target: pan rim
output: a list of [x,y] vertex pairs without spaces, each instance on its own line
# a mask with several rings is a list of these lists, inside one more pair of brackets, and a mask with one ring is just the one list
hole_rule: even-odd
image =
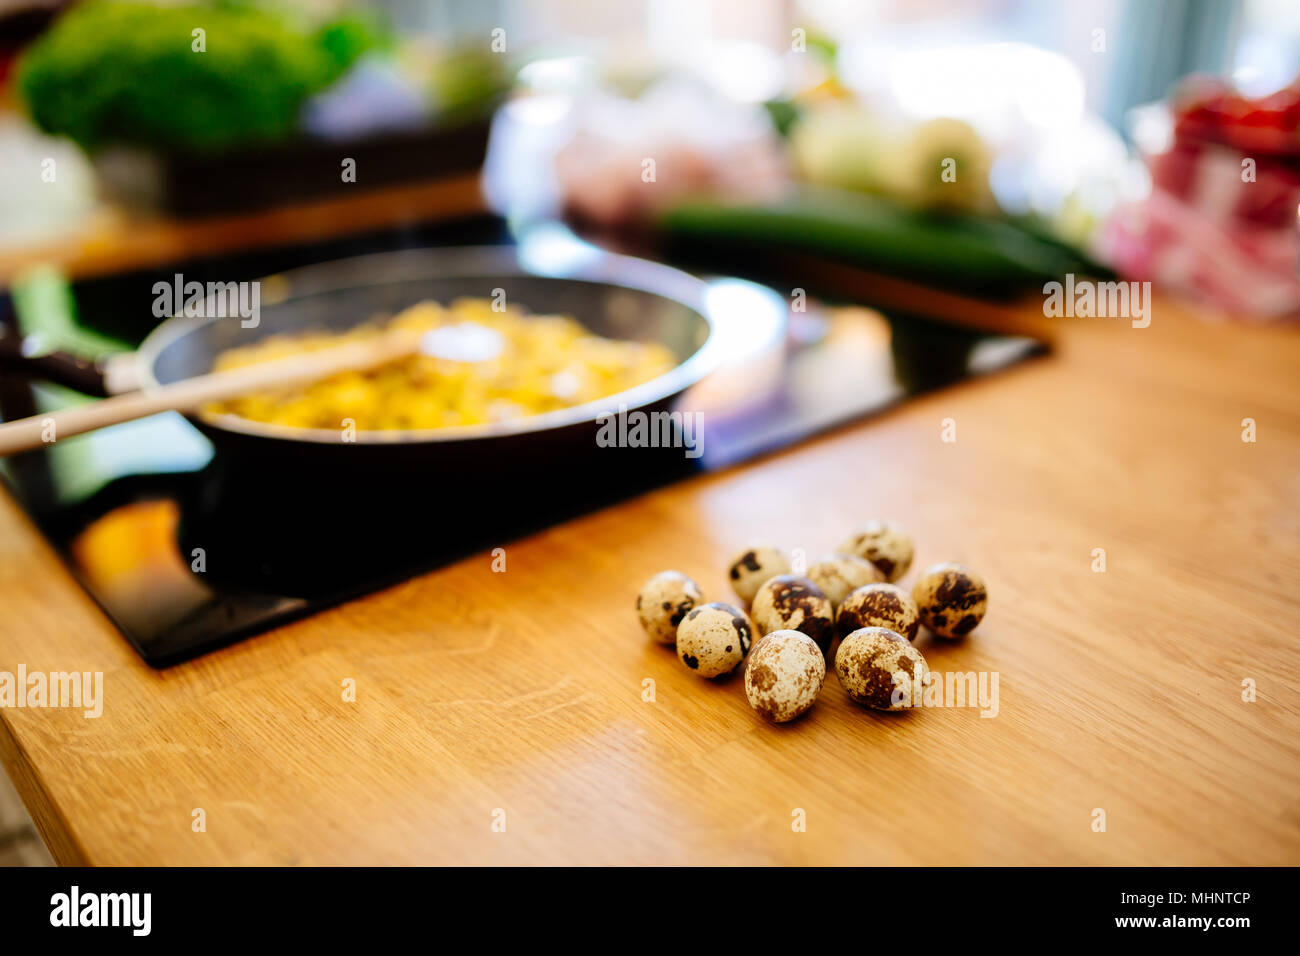
[[[707,303],[708,282],[670,266],[589,247],[590,254],[562,269],[550,270],[527,265],[516,246],[487,245],[483,246],[432,247],[376,253],[313,264],[262,277],[259,282],[289,280],[291,292],[277,303],[348,288],[361,288],[390,282],[475,274],[516,275],[556,281],[578,281],[649,293],[685,306],[705,323],[706,337],[696,350],[667,372],[637,386],[583,404],[502,422],[426,429],[358,430],[346,444],[371,445],[399,445],[458,442],[543,432],[600,421],[605,417],[668,399],[700,381],[720,364],[716,322]],[[260,422],[234,415],[193,412],[185,417],[208,428],[254,437],[312,444],[341,444],[340,430],[303,428]],[[142,391],[160,387],[153,367],[165,349],[210,322],[224,321],[207,308],[203,317],[177,314],[163,321],[145,338],[137,352]],[[400,277],[384,276],[362,281],[337,279],[344,265],[355,270],[371,259],[400,270],[409,258],[413,271]]]

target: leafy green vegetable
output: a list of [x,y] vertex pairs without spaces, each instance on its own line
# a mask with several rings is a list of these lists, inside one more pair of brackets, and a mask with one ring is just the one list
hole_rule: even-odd
[[299,28],[281,16],[242,3],[190,3],[178,6],[158,6],[133,0],[92,0],[69,11],[25,53],[18,66],[16,89],[34,121],[46,132],[68,136],[89,150],[109,144],[131,144],[176,151],[225,148],[287,139],[295,132],[303,100],[332,82],[362,53],[378,41],[378,32],[358,19],[343,20],[314,32]]
[[374,50],[391,48],[393,38],[379,17],[371,11],[345,11],[335,19],[321,26],[316,33],[316,42],[331,59],[331,82],[346,71],[361,56]]

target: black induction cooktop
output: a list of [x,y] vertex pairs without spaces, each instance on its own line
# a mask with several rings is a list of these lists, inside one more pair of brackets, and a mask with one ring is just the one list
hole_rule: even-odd
[[[679,447],[621,449],[596,468],[575,473],[559,460],[549,474],[503,473],[488,481],[413,474],[376,494],[326,474],[310,482],[216,456],[209,441],[178,414],[168,413],[54,443],[47,448],[0,460],[0,476],[79,582],[147,663],[166,667],[302,616],[664,484],[744,462],[894,404],[912,395],[1007,367],[1046,350],[1037,340],[982,331],[918,315],[812,307],[790,315],[787,329],[764,349],[750,349],[679,399],[680,411],[706,411],[707,429],[692,456]],[[432,233],[376,236],[366,242],[182,267],[187,276],[256,277],[301,263],[406,246],[502,240],[499,223],[475,222]],[[134,340],[148,331],[137,318],[113,313],[114,283],[144,289],[182,269],[172,267],[73,287],[82,322]],[[0,418],[8,420],[59,406],[67,396],[9,374],[0,380]]]

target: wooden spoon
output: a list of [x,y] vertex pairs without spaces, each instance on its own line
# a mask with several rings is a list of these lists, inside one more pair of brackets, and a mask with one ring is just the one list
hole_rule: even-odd
[[166,411],[193,411],[205,405],[263,389],[276,388],[319,380],[340,372],[373,368],[420,352],[458,361],[484,361],[500,351],[501,343],[494,330],[464,322],[458,326],[441,326],[433,330],[392,329],[377,338],[304,352],[227,371],[213,372],[146,390],[131,392],[86,404],[0,424],[0,457],[48,445],[47,434],[56,440]]

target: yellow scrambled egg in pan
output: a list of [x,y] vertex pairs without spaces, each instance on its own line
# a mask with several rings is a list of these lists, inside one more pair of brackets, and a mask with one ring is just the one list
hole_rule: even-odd
[[671,370],[677,361],[664,345],[610,339],[593,334],[572,317],[561,315],[528,315],[518,307],[496,312],[488,299],[460,299],[445,307],[429,301],[414,305],[385,322],[370,322],[344,333],[314,332],[278,335],[220,353],[214,369],[223,370],[380,335],[395,328],[476,333],[469,338],[493,345],[480,355],[419,354],[371,369],[338,374],[306,386],[259,392],[207,406],[205,412],[239,416],[256,421],[301,428],[339,428],[344,419],[353,419],[358,430],[423,429],[472,425],[515,419],[579,405],[629,389]]

